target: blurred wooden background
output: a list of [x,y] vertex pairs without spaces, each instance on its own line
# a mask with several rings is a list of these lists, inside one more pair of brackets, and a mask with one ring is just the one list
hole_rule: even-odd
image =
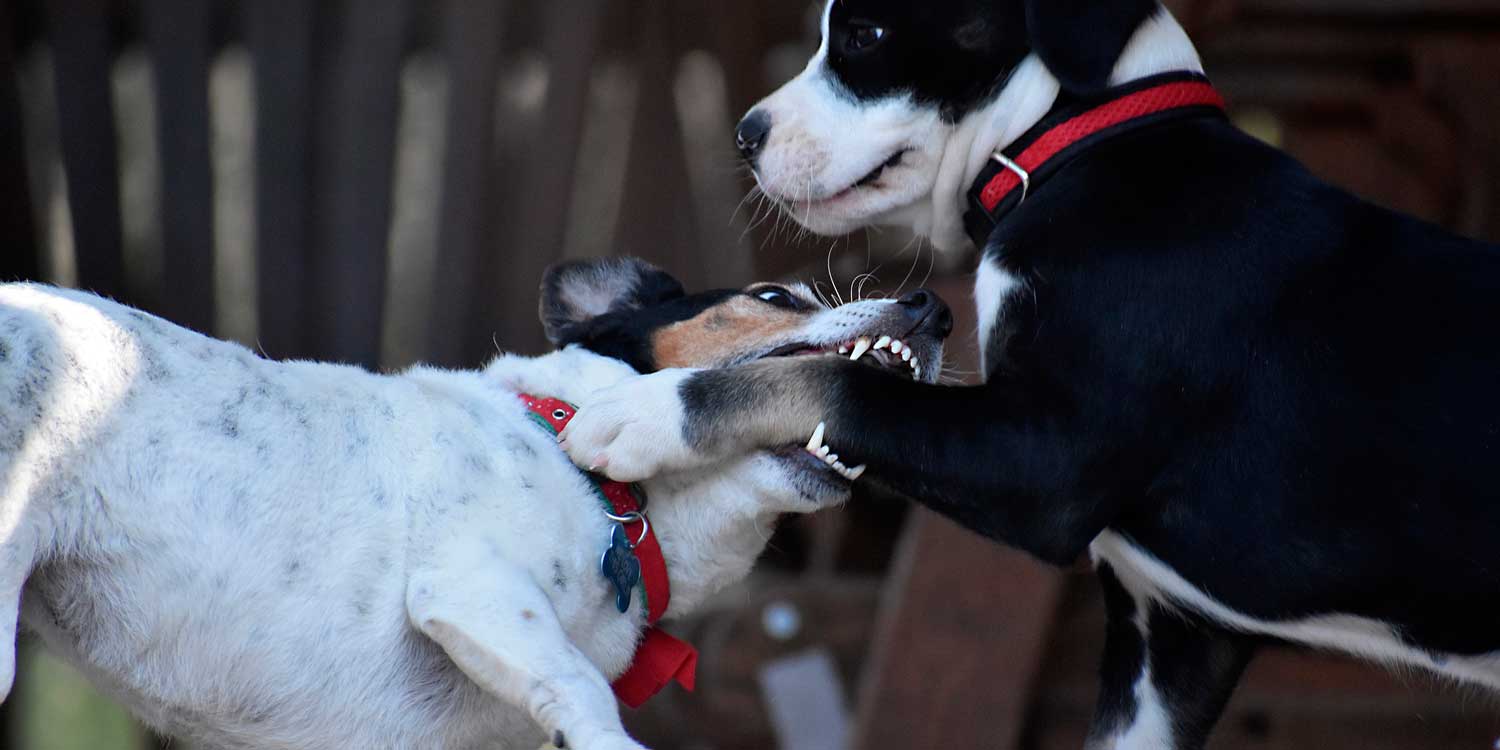
[[[667,0],[0,0],[0,278],[37,278],[99,291],[216,335],[243,341],[271,357],[318,357],[394,369],[418,360],[474,367],[496,349],[541,351],[535,292],[542,267],[559,258],[628,252],[663,264],[693,288],[788,274],[841,285],[878,265],[882,291],[929,278],[966,314],[968,257],[941,257],[894,231],[797,241],[785,221],[741,200],[750,186],[731,153],[731,124],[752,102],[799,69],[816,43],[816,8],[807,0],[732,3]],[[659,749],[813,748],[813,739],[850,736],[858,747],[1079,748],[1090,709],[1102,613],[1093,581],[1084,571],[1050,572],[890,499],[866,498],[842,510],[784,525],[756,577],[680,628],[704,649],[699,694],[668,693],[628,719],[642,738]],[[1180,0],[1168,3],[1191,30],[1240,124],[1367,197],[1477,236],[1500,240],[1500,7],[1498,0]],[[1213,748],[1490,748],[1500,730],[1493,699],[1337,659],[1287,651],[1262,656],[1231,706]],[[33,648],[14,698],[0,710],[0,748],[145,747],[157,744]],[[955,337],[953,371],[972,371],[973,344]]]

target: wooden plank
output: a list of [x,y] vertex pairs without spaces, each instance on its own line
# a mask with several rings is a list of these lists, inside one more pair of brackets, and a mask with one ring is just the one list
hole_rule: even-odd
[[314,218],[315,251],[312,255],[308,325],[315,355],[371,367],[378,365],[385,291],[400,69],[409,9],[407,0],[351,0],[338,6],[330,66],[320,83],[315,184],[318,210]]
[[[592,71],[598,55],[608,2],[604,0],[572,0],[545,4],[540,36],[549,69],[546,101],[522,156],[519,174],[499,175],[519,191],[505,198],[515,209],[506,213],[508,236],[498,230],[489,251],[501,266],[486,277],[495,286],[487,294],[482,312],[474,316],[468,333],[471,342],[487,347],[495,331],[503,332],[502,345],[510,351],[537,352],[546,346],[537,317],[537,289],[543,269],[561,256],[570,206],[576,165]],[[587,220],[587,210],[573,219]]]
[[312,0],[278,0],[274,2],[250,2],[243,5],[247,42],[253,59],[255,107],[255,186],[258,341],[265,352],[274,357],[307,357],[313,355],[306,334],[308,261],[311,243],[313,41],[316,2]]
[[157,101],[158,147],[161,160],[162,287],[165,291],[158,306],[162,315],[182,325],[206,333],[213,333],[215,317],[213,246],[213,183],[209,143],[210,117],[208,104],[209,28],[210,4],[199,0],[146,0],[143,6],[145,32],[153,69]]
[[670,17],[664,0],[646,0],[637,4],[638,46],[636,57],[640,66],[642,86],[636,108],[627,173],[628,179],[617,235],[618,253],[639,256],[666,267],[691,290],[703,284],[704,264],[712,261],[717,248],[702,247],[691,205],[692,200],[682,133],[673,96],[680,53],[669,33]]
[[59,142],[66,174],[67,190],[77,263],[77,286],[126,301],[132,300],[124,286],[120,200],[113,106],[110,82],[110,36],[105,4],[96,0],[50,0],[45,4],[53,53]]
[[25,145],[23,135],[23,119],[14,46],[15,8],[11,2],[0,2],[0,237],[5,237],[6,251],[0,256],[0,281],[23,279],[38,279],[40,275],[40,247],[35,229],[28,181]]
[[877,624],[875,643],[862,685],[854,747],[863,750],[940,747],[1005,749],[1017,747],[1062,587],[1063,575],[1017,552],[981,538],[923,509],[914,512],[896,555]]
[[443,44],[448,61],[449,77],[437,259],[435,263],[428,356],[433,363],[448,366],[473,365],[491,343],[482,337],[464,336],[479,313],[479,302],[490,289],[481,270],[485,265],[483,253],[490,249],[491,227],[489,221],[495,204],[487,155],[492,154],[504,0],[449,0],[445,5]]

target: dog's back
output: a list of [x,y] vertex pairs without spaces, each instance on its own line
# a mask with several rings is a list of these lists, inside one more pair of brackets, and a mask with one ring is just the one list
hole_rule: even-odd
[[[310,747],[334,733],[355,746],[374,747],[400,738],[421,744],[425,731],[446,732],[430,744],[477,742],[494,737],[453,737],[461,715],[507,711],[465,679],[439,647],[413,630],[405,618],[408,509],[421,503],[432,472],[453,472],[424,453],[441,421],[455,441],[472,421],[442,399],[426,399],[414,383],[343,367],[264,361],[238,345],[217,341],[92,296],[38,286],[0,285],[0,517],[6,573],[33,571],[25,586],[23,619],[47,644],[161,730],[190,738],[209,725],[220,729],[208,739],[216,747]],[[326,726],[327,716],[385,716],[392,724]],[[318,716],[274,708],[321,705]]]

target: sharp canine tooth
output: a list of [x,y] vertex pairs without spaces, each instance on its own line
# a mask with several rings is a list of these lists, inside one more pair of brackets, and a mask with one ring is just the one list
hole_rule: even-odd
[[806,445],[807,450],[815,452],[823,446],[823,438],[825,434],[825,423],[820,422]]
[[846,475],[851,481],[856,480],[866,471],[867,467],[866,465],[860,465],[850,469]]
[[890,351],[895,354],[900,354],[904,347],[903,341],[895,340],[890,345]]
[[891,337],[883,334],[875,343],[873,346],[873,350],[880,350],[885,348],[892,343]]
[[850,356],[851,361],[856,361],[870,349],[871,343],[867,337],[861,337],[856,342]]
[[821,445],[815,452],[820,458],[824,458],[829,455],[830,451],[829,446],[825,445]]
[[910,361],[912,358],[912,352],[910,348],[904,348],[900,353],[904,361]]

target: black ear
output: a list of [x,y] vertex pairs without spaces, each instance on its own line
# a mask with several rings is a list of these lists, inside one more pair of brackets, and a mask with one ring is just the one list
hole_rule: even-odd
[[624,257],[571,261],[551,265],[544,273],[541,285],[539,312],[547,338],[556,346],[568,341],[570,331],[575,331],[583,324],[603,314],[644,307],[668,300],[684,296],[683,287],[675,278],[646,262],[636,258]]
[[1033,51],[1060,82],[1064,91],[1076,94],[1095,93],[1107,87],[1109,77],[1119,57],[1137,29],[1159,9],[1158,0],[1026,0],[1027,29]]

